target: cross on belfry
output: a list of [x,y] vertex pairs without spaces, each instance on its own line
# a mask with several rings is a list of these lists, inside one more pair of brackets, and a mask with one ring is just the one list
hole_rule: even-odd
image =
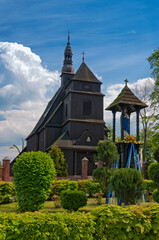
[[84,58],[85,52],[83,50],[82,55],[83,57],[82,58],[84,64]]
[[123,80],[125,81],[125,85],[127,86],[128,80],[127,79]]

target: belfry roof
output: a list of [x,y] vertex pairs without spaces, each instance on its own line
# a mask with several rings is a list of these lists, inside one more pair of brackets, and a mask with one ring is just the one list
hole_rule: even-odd
[[101,83],[97,78],[88,67],[84,62],[80,65],[80,66],[76,73],[72,79],[73,80],[85,81],[90,82],[98,83],[102,84]]
[[147,107],[147,105],[145,103],[138,99],[138,98],[129,88],[126,83],[126,85],[125,86],[117,97],[106,109],[106,110],[110,110],[121,111],[121,110],[123,106],[127,106],[130,110],[130,112],[133,112],[137,110],[135,109],[141,109]]

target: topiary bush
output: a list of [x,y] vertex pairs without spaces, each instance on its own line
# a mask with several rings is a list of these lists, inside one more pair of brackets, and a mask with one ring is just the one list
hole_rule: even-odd
[[72,211],[77,211],[79,208],[87,205],[87,199],[86,194],[82,191],[74,191],[66,190],[61,193],[61,204],[63,208],[68,210],[70,211],[74,210]]
[[13,183],[12,182],[8,182],[0,181],[0,204],[6,203],[10,203],[10,202],[14,201],[15,197],[15,187]]
[[68,176],[68,172],[67,171],[68,165],[66,164],[65,163],[64,153],[61,150],[61,149],[56,146],[54,146],[54,148],[53,146],[49,152],[49,156],[50,155],[54,162],[55,167],[56,171],[57,177],[66,177]]
[[21,154],[16,160],[16,161],[13,166],[13,175],[19,208],[22,212],[29,211],[36,211],[40,209],[43,205],[49,194],[51,186],[51,184],[56,174],[53,162],[50,156],[48,154],[38,151],[40,152],[26,152]]
[[141,174],[138,170],[129,168],[122,168],[117,170],[116,170],[111,178],[110,177],[111,190],[115,192],[115,194],[118,198],[121,197],[121,202],[125,203],[125,205],[132,204],[136,203],[135,202],[135,200],[140,198],[142,194],[142,190],[144,189],[144,182],[143,178]]
[[149,179],[150,179],[157,183],[159,187],[159,163],[155,162],[153,163],[151,163],[148,168],[148,175]]

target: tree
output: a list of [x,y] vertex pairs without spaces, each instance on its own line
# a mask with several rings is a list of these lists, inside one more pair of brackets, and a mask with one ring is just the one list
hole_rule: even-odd
[[146,154],[147,146],[146,148],[147,142],[147,140],[151,131],[153,126],[156,109],[151,107],[151,104],[152,102],[150,97],[154,89],[154,80],[151,78],[147,78],[142,85],[136,85],[135,90],[136,95],[145,103],[149,106],[148,107],[141,110],[140,113],[140,118],[142,123],[143,129],[143,140],[144,144],[143,151],[143,161],[144,163],[146,159],[147,161]]
[[56,146],[54,146],[54,148],[53,146],[49,152],[49,156],[50,155],[54,162],[55,167],[57,176],[60,177],[64,177],[68,176],[67,167],[68,167],[66,163],[65,165],[65,160],[64,155],[60,148],[59,148]]
[[16,161],[13,166],[13,178],[15,185],[16,194],[18,202],[19,208],[22,212],[29,211],[36,211],[40,209],[43,205],[49,194],[51,188],[51,184],[56,174],[54,165],[52,160],[50,156],[46,153],[40,152],[41,151],[37,152],[25,152],[20,155],[16,160]]
[[[155,79],[155,85],[154,90],[151,95],[151,98],[152,102],[151,107],[156,108],[154,109],[158,109],[159,105],[159,46],[158,48],[154,50],[154,51],[150,57],[148,59],[150,66],[151,69],[153,69],[152,74]],[[159,112],[157,112],[155,116],[155,129],[159,129]]]
[[113,164],[118,161],[119,157],[118,151],[116,146],[113,142],[108,140],[103,140],[105,141],[99,141],[97,148],[97,154],[95,157],[95,161],[102,161],[104,166],[105,167],[95,169],[93,172],[93,175],[94,179],[100,183],[105,191],[104,190],[106,197],[106,202],[107,204],[107,200],[109,188],[109,183],[110,177],[112,173],[110,170]]
[[111,186],[111,190],[115,192],[115,194],[119,199],[121,196],[121,202],[125,203],[125,205],[132,204],[134,204],[136,199],[137,198],[141,197],[144,183],[141,173],[138,170],[129,168],[122,168],[117,170],[116,169],[110,180]]
[[111,168],[112,164],[116,162],[117,160],[118,162],[119,156],[118,151],[116,146],[112,141],[108,140],[103,140],[105,141],[100,141],[98,142],[97,151],[97,155],[95,157],[95,161],[99,161],[99,160],[103,162],[104,166],[108,168]]

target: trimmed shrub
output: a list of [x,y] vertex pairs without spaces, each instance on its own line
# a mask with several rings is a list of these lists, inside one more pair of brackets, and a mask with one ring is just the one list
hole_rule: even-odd
[[159,163],[155,162],[153,163],[151,163],[148,168],[148,175],[149,179],[153,180],[154,181],[159,185]]
[[95,227],[96,231],[95,232],[94,239],[108,239],[112,240],[116,239],[120,240],[135,239],[145,240],[154,239],[159,239],[159,223],[158,225],[159,217],[159,204],[146,204],[142,206],[131,206],[124,208],[117,206],[110,206],[104,205],[106,206],[99,207],[92,211],[91,214],[95,223]]
[[8,203],[12,202],[15,195],[15,187],[13,183],[12,182],[8,182],[0,181],[0,204],[4,203]]
[[53,214],[34,212],[35,213],[11,214],[5,214],[0,213],[0,239],[3,240],[9,239],[14,240],[48,240],[46,239],[55,240],[94,240],[93,235],[95,231],[94,224],[92,217],[88,214],[83,214],[78,212],[70,214],[66,213],[59,213]]
[[49,152],[49,156],[50,155],[54,162],[55,167],[56,171],[57,177],[66,177],[68,176],[68,172],[67,171],[68,165],[66,164],[65,163],[64,153],[61,150],[61,149],[56,146],[54,146],[54,148],[53,146]]
[[57,214],[43,213],[38,212],[18,214],[12,213],[7,214],[5,213],[0,213],[0,239],[3,240],[8,239],[17,240],[27,240],[31,239],[38,240],[47,240],[45,239],[56,240],[104,240],[108,239],[111,240],[117,239],[118,240],[136,239],[141,240],[159,239],[159,204],[152,203],[139,206],[129,206],[125,208],[117,206],[102,206],[95,209],[90,214],[75,212],[77,213],[55,213]]
[[16,160],[16,161],[13,166],[13,174],[17,197],[19,208],[22,212],[25,211],[35,211],[40,209],[43,205],[49,194],[51,186],[52,181],[56,174],[53,162],[51,158],[48,154],[41,152],[25,152],[20,155]]
[[101,189],[101,188],[100,184],[91,179],[92,180],[78,180],[77,182],[78,186],[78,190],[80,190],[86,193],[89,197],[93,197],[93,194],[98,193]]
[[152,196],[154,200],[155,201],[159,203],[159,189],[156,188],[153,192]]
[[129,168],[122,168],[117,170],[116,170],[110,180],[111,186],[111,190],[115,192],[115,194],[118,198],[121,197],[121,202],[125,203],[126,205],[135,203],[135,200],[140,198],[142,194],[142,190],[144,189],[144,183],[143,178],[140,172],[137,170]]
[[60,196],[62,191],[67,190],[78,190],[76,189],[78,188],[77,181],[63,180],[54,180],[52,183],[51,191],[49,199],[50,197],[50,199],[55,195],[56,195]]
[[63,208],[68,210],[71,211],[73,210],[76,211],[81,207],[86,206],[87,204],[87,199],[86,194],[82,191],[74,191],[66,190],[61,193],[61,204]]

